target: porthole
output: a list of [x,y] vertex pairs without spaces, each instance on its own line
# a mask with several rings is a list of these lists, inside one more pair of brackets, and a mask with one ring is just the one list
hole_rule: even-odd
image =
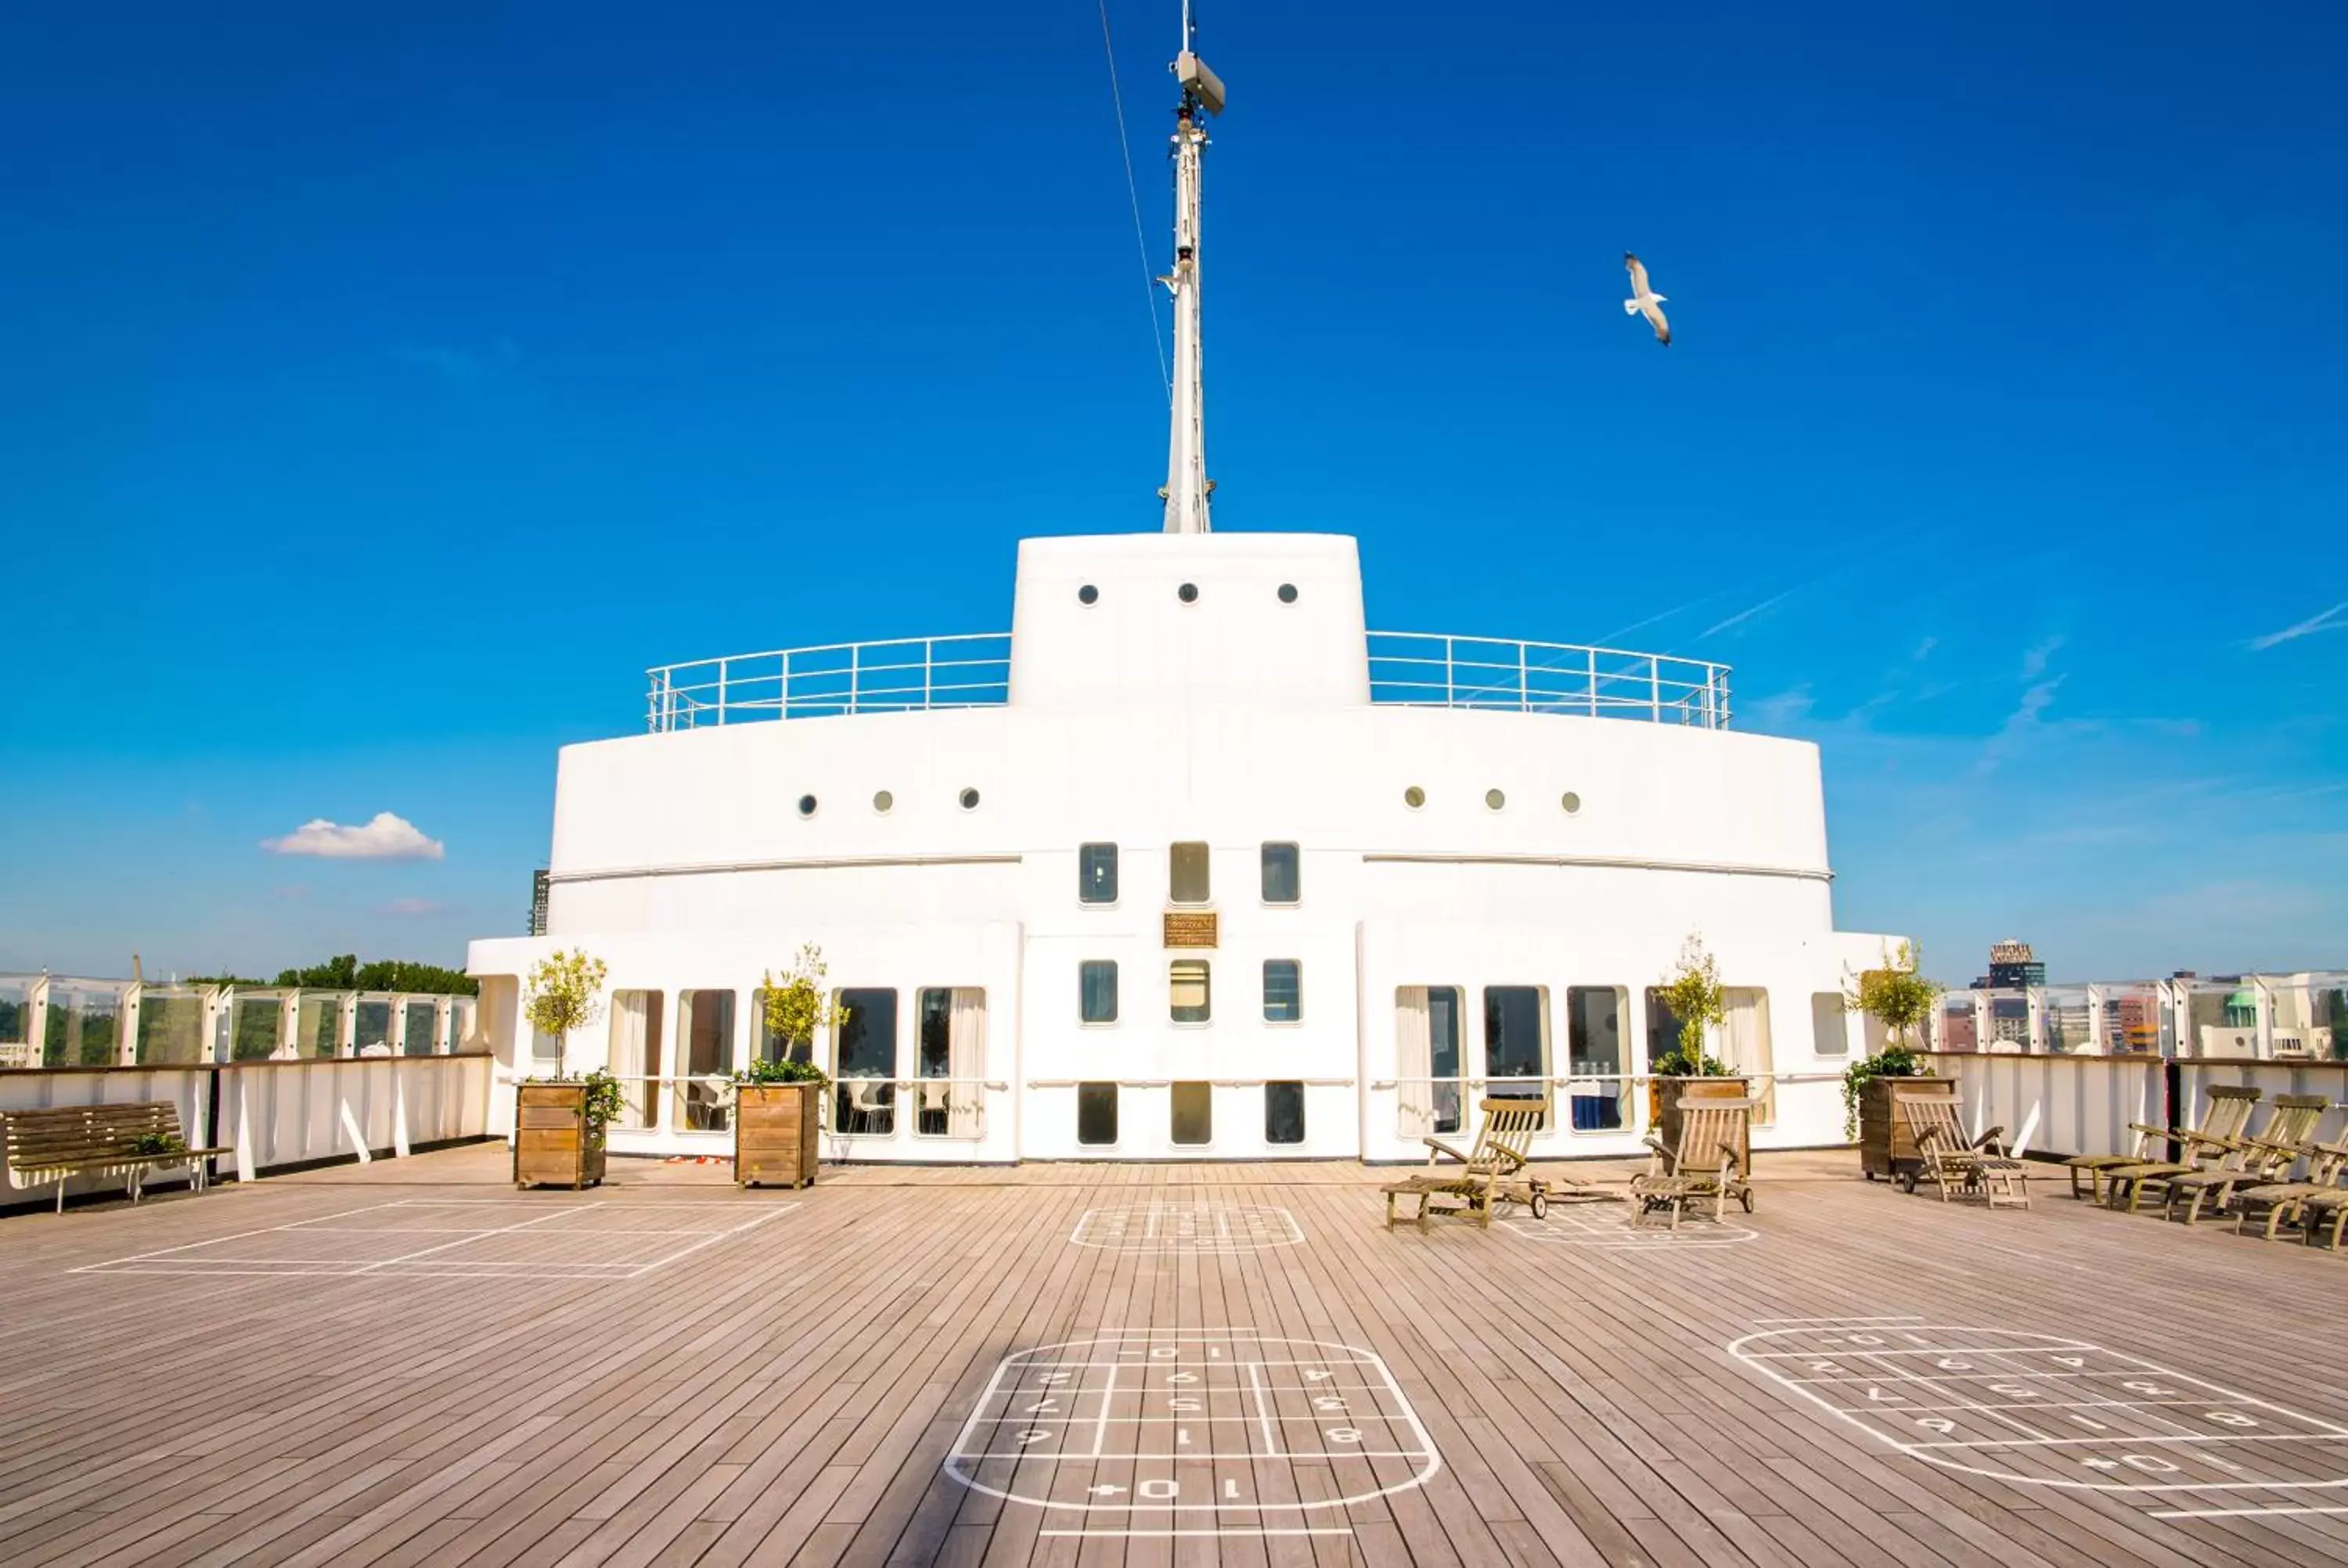
[[1180,585],[1178,589],[1178,597],[1181,602],[1187,604],[1195,602],[1199,596],[1199,589],[1195,584],[1187,582]]
[[1081,604],[1090,606],[1096,603],[1100,596],[1097,586],[1090,584],[1085,584],[1078,589],[1077,597]]
[[893,796],[891,791],[882,790],[876,793],[872,798],[873,808],[877,813],[885,815],[891,811],[893,805]]
[[974,788],[964,788],[959,793],[959,804],[963,811],[972,811],[976,809],[980,803],[980,793]]
[[1501,790],[1495,788],[1487,791],[1484,799],[1488,809],[1497,812],[1502,810],[1506,804],[1506,797]]
[[813,817],[818,809],[818,798],[811,794],[806,794],[799,797],[797,805],[798,815],[804,818]]
[[1406,806],[1415,811],[1424,806],[1426,800],[1425,792],[1420,786],[1411,785],[1405,790],[1403,798]]
[[1560,804],[1567,815],[1577,814],[1581,807],[1581,800],[1578,794],[1573,792],[1566,792],[1561,797]]
[[1277,597],[1282,604],[1293,604],[1298,597],[1298,590],[1293,584],[1283,583],[1277,589]]

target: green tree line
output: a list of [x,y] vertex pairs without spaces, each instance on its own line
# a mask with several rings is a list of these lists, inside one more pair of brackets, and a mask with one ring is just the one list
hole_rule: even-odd
[[376,959],[362,964],[355,954],[344,954],[310,967],[282,969],[272,982],[232,975],[189,977],[185,984],[257,988],[266,984],[278,989],[309,989],[477,996],[479,981],[460,971],[413,960]]

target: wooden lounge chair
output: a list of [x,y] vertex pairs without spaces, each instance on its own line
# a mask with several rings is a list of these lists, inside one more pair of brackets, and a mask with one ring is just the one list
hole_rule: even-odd
[[2308,1141],[2330,1103],[2323,1095],[2282,1094],[2274,1101],[2264,1127],[2215,1165],[2206,1169],[2147,1178],[2137,1184],[2137,1193],[2156,1185],[2163,1191],[2163,1216],[2171,1216],[2179,1199],[2187,1200],[2186,1224],[2195,1225],[2204,1202],[2215,1198],[2211,1212],[2222,1214],[2230,1204],[2238,1187],[2278,1182],[2308,1151]]
[[2309,1193],[2300,1200],[2299,1217],[2303,1240],[2312,1245],[2329,1228],[2329,1237],[2325,1245],[2335,1251],[2341,1245],[2343,1229],[2348,1229],[2348,1185],[2334,1185]]
[[2278,1182],[2239,1187],[2233,1192],[2237,1235],[2254,1215],[2263,1216],[2262,1240],[2273,1240],[2281,1225],[2299,1223],[2307,1198],[2339,1188],[2348,1178],[2348,1141],[2338,1143],[2315,1142],[2307,1146],[2309,1170],[2305,1180]]
[[1955,1193],[1982,1197],[1992,1209],[2002,1204],[2028,1207],[2026,1163],[2012,1156],[2003,1142],[2003,1128],[1993,1126],[1974,1139],[1966,1138],[1960,1123],[1954,1087],[1911,1089],[1894,1086],[1896,1111],[1912,1129],[1921,1164],[1902,1173],[1902,1187],[1911,1194],[1921,1179],[1934,1183],[1944,1203]]
[[[2163,1128],[2133,1122],[2129,1126],[2138,1136],[2137,1148],[2130,1154],[2079,1155],[2065,1161],[2074,1197],[2104,1201],[2108,1172],[2129,1165],[2165,1162],[2168,1144],[2207,1137],[2222,1142],[2239,1138],[2248,1122],[2251,1108],[2263,1091],[2250,1087],[2221,1086],[2210,1088],[2200,1130]],[[2087,1178],[2086,1191],[2082,1191],[2081,1177]]]
[[[2140,1200],[2139,1182],[2214,1166],[2238,1155],[2252,1108],[2261,1091],[2240,1086],[2219,1086],[2209,1090],[2209,1103],[2200,1130],[2183,1132],[2181,1157],[2174,1160],[2157,1153],[2137,1162],[2105,1167],[2099,1173],[2106,1206],[2118,1208],[2125,1194],[2130,1213],[2135,1212]],[[2157,1144],[2158,1139],[2147,1139],[2147,1145]]]
[[1754,1210],[1755,1197],[1749,1172],[1743,1169],[1740,1156],[1756,1099],[1698,1099],[1691,1096],[1680,1100],[1681,1125],[1677,1149],[1667,1149],[1653,1132],[1645,1139],[1652,1155],[1649,1170],[1632,1177],[1630,1186],[1635,1224],[1658,1212],[1668,1211],[1674,1232],[1687,1205],[1711,1200],[1713,1218],[1721,1219],[1728,1198],[1735,1197],[1748,1214]]
[[[1479,1102],[1481,1120],[1475,1142],[1467,1153],[1434,1138],[1426,1139],[1432,1170],[1385,1186],[1387,1228],[1396,1224],[1398,1200],[1409,1196],[1417,1199],[1415,1218],[1423,1230],[1433,1213],[1475,1216],[1480,1227],[1488,1229],[1496,1208],[1510,1203],[1524,1203],[1537,1218],[1546,1214],[1549,1183],[1522,1176],[1529,1162],[1529,1144],[1544,1119],[1545,1101],[1529,1098],[1489,1098]],[[1441,1165],[1447,1159],[1459,1168],[1453,1170]]]

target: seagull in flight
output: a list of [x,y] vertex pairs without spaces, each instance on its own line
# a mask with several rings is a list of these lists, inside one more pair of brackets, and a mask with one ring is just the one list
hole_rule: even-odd
[[1670,346],[1672,339],[1669,324],[1661,307],[1666,297],[1652,291],[1646,268],[1633,253],[1625,252],[1624,260],[1633,291],[1633,297],[1624,302],[1625,314],[1643,314],[1653,328],[1657,340],[1663,346]]

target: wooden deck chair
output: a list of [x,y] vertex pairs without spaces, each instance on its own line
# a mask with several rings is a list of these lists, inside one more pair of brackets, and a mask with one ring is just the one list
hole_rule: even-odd
[[2212,1213],[2222,1214],[2231,1204],[2238,1187],[2280,1182],[2309,1150],[2309,1139],[2329,1106],[2328,1096],[2285,1094],[2277,1096],[2263,1128],[2242,1141],[2241,1148],[2211,1168],[2147,1179],[2137,1184],[2139,1190],[2156,1185],[2163,1191],[2163,1215],[2170,1217],[2178,1200],[2187,1200],[2186,1224],[2194,1225],[2205,1201],[2213,1200]]
[[[1488,1098],[1479,1102],[1480,1124],[1471,1149],[1464,1153],[1438,1140],[1428,1138],[1431,1170],[1385,1186],[1387,1228],[1396,1224],[1398,1199],[1416,1197],[1415,1219],[1423,1230],[1435,1212],[1474,1216],[1482,1229],[1489,1227],[1495,1209],[1507,1203],[1524,1202],[1539,1214],[1546,1211],[1546,1183],[1527,1181],[1521,1175],[1529,1163],[1529,1143],[1544,1118],[1546,1102],[1529,1098]],[[1447,1158],[1457,1165],[1456,1171],[1441,1165]]]
[[[2300,1200],[2299,1217],[2303,1240],[2312,1245],[2329,1228],[2327,1246],[2335,1251],[2341,1246],[2343,1229],[2348,1229],[2348,1185],[2337,1184],[2309,1193]],[[2348,1182],[2348,1173],[2340,1178]]]
[[2308,1145],[2309,1170],[2305,1180],[2275,1182],[2239,1187],[2233,1193],[2237,1235],[2254,1215],[2263,1219],[2261,1239],[2273,1240],[2281,1225],[2299,1223],[2306,1199],[2348,1184],[2348,1141],[2337,1143],[2316,1142]]
[[1921,1179],[1932,1181],[1944,1203],[1955,1193],[1981,1196],[1992,1209],[2002,1204],[2028,1207],[2026,1163],[2012,1156],[2003,1143],[2002,1127],[1992,1127],[1977,1137],[1967,1139],[1959,1122],[1957,1097],[1953,1087],[1910,1089],[1894,1086],[1895,1112],[1911,1128],[1921,1160],[1920,1167],[1902,1173],[1903,1188],[1912,1194]]
[[2239,1155],[2250,1113],[2262,1091],[2239,1086],[2211,1087],[2202,1126],[2182,1133],[2182,1156],[2174,1161],[2158,1153],[2135,1162],[2104,1167],[2099,1173],[2106,1206],[2117,1208],[2126,1195],[2129,1212],[2136,1212],[2141,1196],[2139,1182],[2209,1167]]
[[[2137,1135],[2137,1148],[2130,1154],[2076,1155],[2065,1161],[2074,1197],[2104,1201],[2108,1173],[2122,1166],[2165,1162],[2168,1144],[2206,1137],[2222,1141],[2238,1138],[2247,1124],[2252,1106],[2263,1091],[2254,1087],[2219,1086],[2209,1090],[2202,1127],[2198,1130],[2157,1127],[2136,1122],[2128,1125]],[[2087,1189],[2082,1192],[2081,1177],[2087,1178]]]
[[1630,1184],[1634,1225],[1658,1212],[1669,1211],[1671,1228],[1675,1231],[1686,1206],[1710,1199],[1714,1219],[1722,1218],[1726,1200],[1735,1196],[1749,1214],[1756,1204],[1749,1171],[1743,1169],[1740,1156],[1756,1099],[1683,1098],[1680,1102],[1681,1125],[1677,1149],[1667,1149],[1653,1132],[1645,1139],[1652,1155],[1648,1171],[1633,1176]]

